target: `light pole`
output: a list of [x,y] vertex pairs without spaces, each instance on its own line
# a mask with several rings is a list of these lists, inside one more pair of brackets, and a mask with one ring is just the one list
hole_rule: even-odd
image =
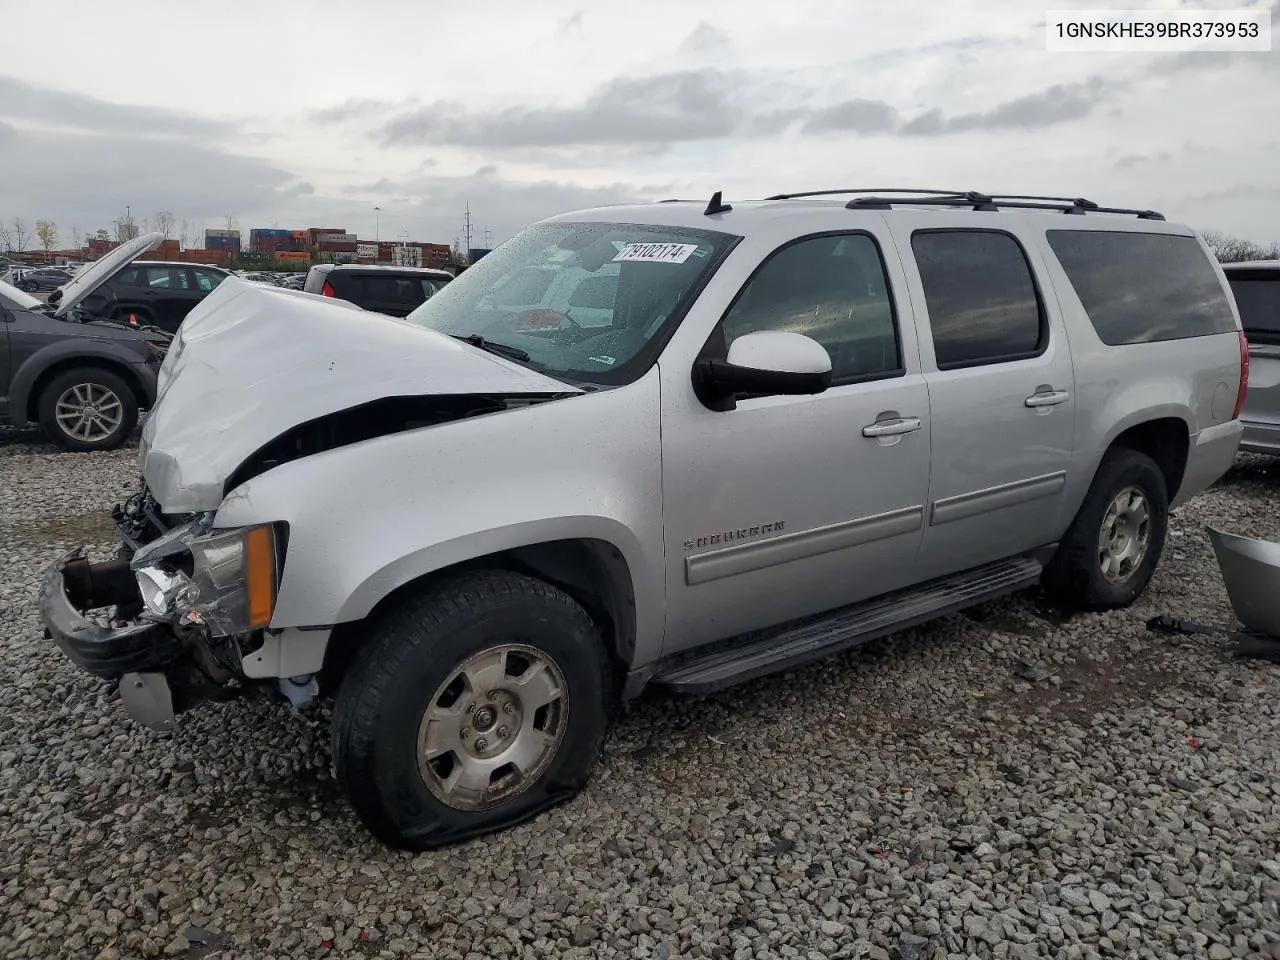
[[376,242],[380,241],[380,213],[381,209],[378,205],[374,207],[376,220],[375,221],[375,240]]

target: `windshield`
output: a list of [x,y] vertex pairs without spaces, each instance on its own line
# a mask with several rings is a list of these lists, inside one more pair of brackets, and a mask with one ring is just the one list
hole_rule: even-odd
[[456,337],[475,337],[524,351],[529,357],[527,365],[553,376],[606,384],[625,383],[647,370],[687,302],[738,238],[715,231],[639,224],[560,222],[532,225],[477,262],[406,317],[407,321]]
[[5,282],[0,279],[0,306],[6,306],[12,309],[30,310],[39,308],[43,306],[40,300]]

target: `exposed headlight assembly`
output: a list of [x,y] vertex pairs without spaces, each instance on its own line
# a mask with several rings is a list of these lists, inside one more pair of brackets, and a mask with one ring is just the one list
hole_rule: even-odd
[[280,525],[269,524],[215,531],[208,528],[210,517],[206,516],[173,530],[137,551],[131,563],[146,611],[156,617],[176,616],[181,622],[204,624],[214,636],[231,636],[267,626],[273,615],[279,578]]

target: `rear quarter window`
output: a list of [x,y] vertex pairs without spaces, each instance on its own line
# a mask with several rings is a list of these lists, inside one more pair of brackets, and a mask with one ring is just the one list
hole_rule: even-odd
[[1253,342],[1280,346],[1280,261],[1272,273],[1227,273],[1246,337]]
[[1195,238],[1175,235],[1111,231],[1049,230],[1046,237],[1100,339],[1109,346],[1181,339],[1233,332],[1237,328],[1227,295],[1212,264]]
[[414,306],[421,303],[425,298],[421,283],[413,279],[398,277],[374,276],[364,276],[355,282],[365,300]]

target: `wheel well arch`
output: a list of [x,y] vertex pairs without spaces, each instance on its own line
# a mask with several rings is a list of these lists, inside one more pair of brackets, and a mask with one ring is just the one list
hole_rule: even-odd
[[1178,417],[1168,416],[1144,421],[1127,428],[1113,439],[1108,449],[1124,448],[1143,453],[1154,461],[1164,476],[1170,502],[1174,500],[1184,478],[1190,447],[1190,432],[1186,421]]
[[73,369],[84,368],[99,369],[119,377],[130,389],[139,407],[145,406],[148,401],[142,382],[126,363],[106,357],[95,356],[73,355],[57,359],[41,370],[33,382],[28,393],[25,412],[28,422],[38,422],[40,397],[49,382],[62,373]]
[[396,608],[407,596],[420,594],[445,579],[468,571],[503,570],[540,579],[564,591],[583,607],[600,629],[603,641],[619,680],[632,662],[636,641],[636,607],[634,582],[629,565],[621,550],[607,541],[593,538],[570,538],[520,546],[472,558],[426,573],[401,585],[382,597],[362,620],[337,624],[329,637],[320,676],[322,690],[334,690],[367,635],[368,625]]

